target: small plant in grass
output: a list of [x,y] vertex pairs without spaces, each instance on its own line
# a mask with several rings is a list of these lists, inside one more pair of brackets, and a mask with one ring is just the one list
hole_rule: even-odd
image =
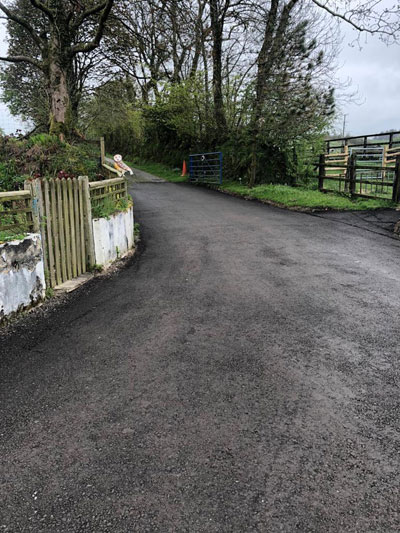
[[129,197],[123,197],[116,201],[116,210],[119,211],[126,211],[132,204],[132,199]]
[[94,264],[88,268],[88,272],[95,273],[101,273],[103,270],[103,266],[98,264]]
[[114,213],[116,209],[116,203],[114,199],[110,197],[106,197],[101,200],[98,204],[92,207],[92,214],[93,218],[104,218],[108,219]]
[[46,299],[50,299],[50,298],[54,297],[54,289],[50,287],[47,287],[45,291],[45,297]]

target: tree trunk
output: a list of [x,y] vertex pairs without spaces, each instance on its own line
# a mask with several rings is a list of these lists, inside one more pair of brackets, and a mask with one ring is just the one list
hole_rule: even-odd
[[213,41],[213,48],[212,52],[213,62],[213,86],[214,108],[214,113],[218,142],[220,143],[224,141],[227,135],[227,124],[224,106],[222,84],[222,46],[223,38],[224,18],[221,16],[217,0],[210,0],[210,10],[211,26]]
[[285,37],[290,18],[291,12],[297,4],[299,0],[291,0],[283,7],[280,17],[278,12],[280,0],[272,0],[266,23],[263,42],[258,58],[257,65],[256,92],[250,129],[252,142],[251,151],[250,175],[248,185],[250,188],[254,186],[256,180],[259,143],[259,139],[262,128],[262,117],[266,91],[268,80],[274,65],[278,61],[280,50]]
[[56,62],[53,62],[50,66],[50,84],[51,104],[50,133],[56,134],[63,136],[67,133],[69,116],[67,116],[70,112],[70,97],[68,89],[67,78],[66,72],[62,70]]
[[[71,83],[73,79],[73,56],[67,52],[67,46],[64,41],[69,36],[63,35],[64,39],[57,36],[57,27],[54,26],[48,52],[48,68],[50,99],[50,133],[57,135],[63,140],[65,136],[70,136],[74,129],[72,109]],[[60,28],[63,25],[59,24]]]

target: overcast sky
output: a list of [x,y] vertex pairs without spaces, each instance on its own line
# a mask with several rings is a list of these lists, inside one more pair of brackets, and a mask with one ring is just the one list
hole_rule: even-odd
[[[346,115],[346,134],[370,134],[393,129],[400,130],[400,49],[398,45],[387,46],[376,37],[361,38],[361,47],[348,45],[356,39],[356,32],[342,23],[343,42],[342,49],[337,61],[339,68],[337,75],[342,81],[351,80],[351,90],[357,90],[359,104],[348,102],[341,102],[341,112]],[[23,127],[22,123],[16,118],[11,116],[6,106],[0,102],[0,126],[7,134]],[[0,27],[0,53],[4,55],[7,48],[4,27]],[[336,131],[341,131],[343,120],[342,115],[337,121]]]
[[342,25],[344,39],[342,45],[342,50],[338,59],[339,68],[338,75],[344,82],[348,77],[351,81],[351,89],[358,91],[357,99],[360,104],[341,102],[342,112],[346,114],[346,132],[357,135],[362,133],[366,134],[375,133],[392,129],[400,130],[400,45],[388,46],[375,36],[361,37],[360,43],[361,47],[348,45],[356,38],[356,31]]

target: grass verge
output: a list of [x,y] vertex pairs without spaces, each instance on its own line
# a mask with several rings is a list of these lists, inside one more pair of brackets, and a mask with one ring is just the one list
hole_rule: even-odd
[[397,205],[388,200],[380,199],[357,198],[353,199],[343,195],[332,193],[323,193],[317,190],[313,190],[301,187],[292,187],[284,185],[266,184],[257,186],[252,189],[248,189],[246,185],[241,185],[236,182],[227,182],[219,187],[221,191],[247,198],[255,199],[285,207],[303,209],[319,209],[323,210],[327,209],[338,210],[365,210],[383,208],[393,208]]
[[[242,185],[237,182],[224,182],[217,190],[245,198],[256,199],[268,203],[283,207],[295,209],[314,210],[371,210],[381,208],[393,208],[397,206],[392,201],[383,199],[353,198],[337,193],[323,193],[314,189],[303,187],[292,187],[285,185],[269,184],[265,184],[257,186],[252,189],[248,189],[246,185]],[[181,177],[181,172],[160,163],[147,162],[139,160],[133,160],[132,166],[149,173],[175,183],[188,181],[186,177]]]
[[181,170],[177,169],[175,170],[165,165],[160,163],[156,163],[139,160],[134,159],[131,163],[127,163],[128,165],[143,171],[149,173],[173,183],[177,183],[186,182],[187,178],[181,176]]

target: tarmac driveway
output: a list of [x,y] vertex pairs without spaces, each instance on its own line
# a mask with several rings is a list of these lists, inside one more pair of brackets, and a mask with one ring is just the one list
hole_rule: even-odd
[[0,338],[0,421],[0,531],[15,532],[295,532],[392,532],[400,530],[399,417],[399,390],[400,242],[385,236],[333,220],[274,208],[194,187],[161,183],[137,183],[133,189],[137,218],[141,225],[143,248],[129,267],[105,280],[96,280],[50,312],[37,311],[16,325],[13,332]]

